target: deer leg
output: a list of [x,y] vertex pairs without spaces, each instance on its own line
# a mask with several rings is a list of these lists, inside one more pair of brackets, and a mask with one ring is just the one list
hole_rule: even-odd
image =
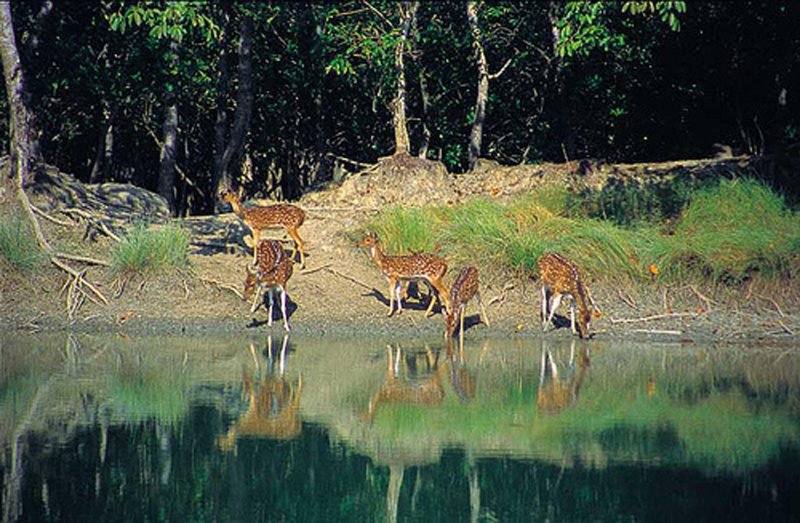
[[576,315],[576,309],[577,307],[576,302],[573,298],[570,307],[571,327],[573,334],[578,334],[578,332],[576,328],[576,323],[575,319]]
[[387,315],[388,317],[392,316],[394,309],[394,296],[395,282],[393,278],[388,278],[389,292],[389,310]]
[[402,311],[402,300],[401,291],[402,283],[399,279],[395,285],[395,293],[396,301],[398,308],[397,310],[398,314],[403,312]]
[[555,312],[560,304],[563,295],[559,293],[555,295],[552,302],[550,307],[550,311],[545,325],[549,324],[553,319]]
[[279,287],[281,294],[281,307],[282,315],[284,323],[284,328],[288,334],[290,330],[289,324],[288,322],[286,309],[287,301],[287,294],[285,288],[281,286]]
[[[447,290],[443,283],[438,279],[430,279],[429,282],[431,284],[438,294],[438,297],[442,304],[444,308],[445,315],[450,310],[450,306],[449,295]],[[428,308],[432,310],[431,306]],[[431,305],[434,303],[431,301]],[[428,314],[426,311],[426,317]]]
[[547,291],[546,287],[542,284],[541,290],[542,298],[540,312],[540,317],[542,325],[542,330],[544,331],[546,330],[548,314],[548,306]]
[[296,229],[293,227],[288,229],[288,232],[294,241],[294,247],[292,251],[292,259],[294,259],[295,252],[300,252],[300,263],[302,268],[305,268],[305,260],[304,243]]
[[273,306],[274,302],[273,295],[273,289],[271,288],[266,291],[268,296],[268,301],[269,305],[268,309],[268,326],[271,327],[273,322]]
[[464,322],[465,310],[466,304],[462,303],[459,308],[458,313],[460,317],[459,336],[459,344],[463,349]]
[[258,265],[258,257],[257,255],[260,238],[260,230],[256,228],[253,228],[252,231],[253,244],[254,264]]

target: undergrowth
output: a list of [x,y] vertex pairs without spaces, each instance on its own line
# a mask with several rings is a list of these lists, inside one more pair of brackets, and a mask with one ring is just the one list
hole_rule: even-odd
[[189,232],[175,225],[167,225],[157,229],[153,228],[149,229],[141,225],[133,228],[130,233],[125,236],[121,242],[112,248],[109,254],[111,271],[114,276],[136,274],[152,274],[180,269],[186,266],[188,262],[187,252],[190,242]]
[[37,243],[32,229],[28,222],[16,214],[9,214],[0,219],[0,257],[11,266],[21,270],[30,270],[44,259],[43,254]]
[[536,270],[536,260],[546,251],[559,252],[571,259],[595,279],[650,279],[656,275],[664,281],[681,281],[688,277],[726,282],[741,281],[757,273],[769,277],[797,277],[800,264],[800,216],[788,208],[782,197],[758,180],[741,178],[697,187],[681,186],[673,190],[661,188],[668,201],[658,202],[653,194],[637,194],[631,190],[619,192],[613,207],[618,210],[604,218],[598,216],[597,196],[574,194],[562,188],[548,188],[504,202],[488,198],[477,198],[458,206],[416,209],[395,207],[386,210],[366,226],[378,233],[389,253],[402,253],[417,250],[438,250],[456,265],[472,264],[495,271]]

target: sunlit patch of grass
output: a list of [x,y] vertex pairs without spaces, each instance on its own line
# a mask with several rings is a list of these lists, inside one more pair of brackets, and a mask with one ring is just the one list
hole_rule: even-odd
[[124,237],[122,242],[114,246],[110,252],[110,261],[112,274],[119,275],[136,273],[143,274],[151,274],[161,272],[167,272],[185,267],[188,263],[187,250],[190,243],[189,232],[175,225],[168,225],[157,229],[149,229],[142,226],[135,227],[129,234]]
[[672,236],[664,236],[654,243],[652,257],[667,271],[672,270],[698,272],[716,279],[723,278],[741,279],[753,273],[759,273],[769,276],[790,276],[797,271],[796,262],[800,253],[800,217],[788,209],[782,197],[761,182],[749,178],[723,182],[717,187],[698,191],[691,199]]
[[[762,183],[751,179],[739,179],[705,187],[685,195],[688,186],[679,186],[661,211],[655,212],[654,194],[648,194],[624,221],[630,225],[620,225],[618,219],[600,219],[582,213],[580,202],[565,189],[550,188],[528,194],[504,203],[488,198],[476,198],[456,207],[428,209],[390,209],[377,217],[371,225],[394,252],[429,250],[438,245],[453,264],[470,263],[492,271],[535,271],[536,261],[544,252],[559,252],[571,259],[592,277],[610,280],[651,278],[654,266],[661,281],[679,281],[691,276],[717,281],[738,280],[754,272],[769,276],[796,276],[800,254],[800,217],[787,208],[782,198]],[[680,215],[668,223],[648,219],[673,212],[671,205],[684,200],[688,201]],[[626,202],[632,198],[630,191],[622,193]]]
[[39,247],[30,225],[18,215],[14,214],[0,218],[0,258],[13,267],[22,270],[30,270],[44,259],[43,253]]

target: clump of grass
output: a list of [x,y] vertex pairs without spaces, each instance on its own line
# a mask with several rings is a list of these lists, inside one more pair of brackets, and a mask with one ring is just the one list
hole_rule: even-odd
[[661,237],[654,245],[652,256],[664,267],[699,272],[715,278],[740,280],[753,273],[778,276],[789,275],[797,271],[796,262],[800,253],[800,216],[790,211],[782,198],[762,182],[752,179],[739,179],[720,183],[717,187],[701,190],[694,194],[675,230],[674,235]]
[[427,209],[391,207],[381,215],[381,218],[370,223],[367,229],[375,232],[379,237],[385,250],[391,253],[402,253],[412,251],[431,251],[436,247],[435,234],[440,212],[433,209]]
[[0,219],[0,257],[12,266],[22,270],[30,270],[44,259],[43,254],[37,243],[33,232],[28,222],[16,214],[11,214]]
[[110,251],[110,262],[112,274],[117,275],[123,275],[135,273],[148,274],[171,271],[185,267],[188,263],[187,250],[190,243],[189,232],[175,225],[169,225],[156,229],[149,229],[144,226],[138,225],[122,241]]

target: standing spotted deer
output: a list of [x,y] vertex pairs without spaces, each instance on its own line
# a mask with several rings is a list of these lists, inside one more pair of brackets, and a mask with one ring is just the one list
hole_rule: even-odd
[[255,294],[251,312],[255,312],[260,304],[258,298],[261,291],[265,291],[268,299],[269,307],[268,325],[272,327],[273,315],[274,291],[280,292],[281,308],[285,331],[290,331],[286,310],[287,295],[286,290],[287,283],[293,273],[293,261],[284,251],[280,243],[275,240],[261,240],[256,248],[257,264],[247,265],[247,274],[245,279],[243,297],[245,301]]
[[[371,256],[389,284],[389,309],[388,316],[393,315],[395,298],[398,305],[398,312],[402,312],[402,305],[400,293],[401,282],[425,280],[435,290],[446,311],[450,310],[449,294],[443,282],[443,278],[448,268],[447,262],[442,258],[433,254],[417,253],[406,255],[388,255],[383,253],[378,237],[374,232],[368,232],[358,244],[359,247],[369,248]],[[425,315],[430,316],[434,303],[432,298]]]
[[480,296],[479,287],[479,277],[477,268],[469,266],[462,269],[455,280],[451,288],[450,295],[450,301],[451,307],[447,311],[445,321],[446,326],[445,331],[445,338],[451,338],[454,334],[457,322],[459,322],[459,343],[463,348],[464,315],[465,317],[466,304],[474,297],[476,298],[480,309],[482,321],[488,326],[489,321]]
[[[567,295],[571,297],[571,327],[573,332],[583,338],[589,337],[589,329],[592,316],[592,307],[588,289],[584,284],[579,271],[576,265],[561,255],[554,253],[545,253],[537,261],[542,287],[542,300],[541,311],[542,327],[544,331],[552,320],[555,312],[558,307],[563,296]],[[548,300],[548,291],[552,292],[552,297]],[[578,318],[576,330],[576,311]]]
[[220,198],[224,201],[230,203],[235,214],[251,229],[253,236],[254,260],[257,261],[257,251],[262,229],[273,227],[283,227],[294,242],[291,256],[294,260],[295,252],[299,251],[301,267],[305,267],[305,256],[304,243],[297,230],[305,222],[305,212],[298,207],[290,204],[277,204],[266,206],[256,206],[246,209],[241,203],[240,196],[226,189],[220,192]]

